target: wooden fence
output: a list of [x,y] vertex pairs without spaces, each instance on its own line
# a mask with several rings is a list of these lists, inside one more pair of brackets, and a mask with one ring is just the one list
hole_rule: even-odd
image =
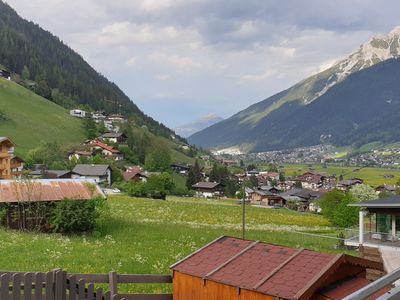
[[[162,284],[168,284],[172,283],[172,277],[168,275],[125,275],[112,272],[108,274],[68,274],[60,269],[45,273],[0,272],[0,300],[125,300],[172,300],[172,294],[122,294],[118,293],[118,284],[151,284],[155,283]],[[105,292],[100,288],[95,289],[94,284],[109,284],[108,292]]]

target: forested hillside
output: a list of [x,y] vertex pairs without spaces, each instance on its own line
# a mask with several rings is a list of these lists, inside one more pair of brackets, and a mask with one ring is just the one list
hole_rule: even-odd
[[103,110],[108,113],[121,113],[135,121],[138,126],[145,125],[154,133],[168,137],[174,132],[140,111],[138,107],[113,83],[93,69],[82,57],[49,32],[45,31],[39,26],[23,19],[8,5],[0,0],[0,64],[5,66],[10,71],[21,75],[25,82],[32,83],[31,88],[40,95],[67,108],[79,105],[86,105],[94,110]]

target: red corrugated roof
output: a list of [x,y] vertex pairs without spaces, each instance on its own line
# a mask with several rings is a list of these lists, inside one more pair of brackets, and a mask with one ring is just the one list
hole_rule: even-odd
[[[88,200],[98,196],[105,196],[97,184],[91,181],[76,179],[59,179],[55,180],[51,179],[37,179],[39,180],[18,181],[6,180],[0,181],[0,203],[31,202],[35,202],[60,201],[65,199],[78,200]],[[88,184],[94,185],[94,191]]]
[[111,152],[112,153],[116,154],[120,153],[120,151],[111,146],[110,146],[99,141],[96,140],[91,142],[91,145],[99,147],[103,149]]
[[222,237],[171,267],[175,271],[221,283],[254,291],[286,299],[293,299],[301,296],[327,271],[343,257],[339,255],[328,254],[302,249],[297,249],[229,237]]

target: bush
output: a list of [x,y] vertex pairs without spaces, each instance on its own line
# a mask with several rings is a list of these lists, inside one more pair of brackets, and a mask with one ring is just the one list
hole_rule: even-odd
[[50,219],[50,224],[53,232],[62,233],[71,233],[92,231],[95,227],[98,219],[106,209],[105,199],[99,198],[95,198],[95,199],[83,201],[73,200],[66,200],[55,203],[55,205],[51,212]]

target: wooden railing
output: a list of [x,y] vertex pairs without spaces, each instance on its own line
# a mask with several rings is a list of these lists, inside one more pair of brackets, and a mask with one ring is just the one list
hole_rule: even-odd
[[[115,271],[108,274],[68,274],[60,269],[45,273],[0,272],[0,299],[3,300],[124,300],[172,300],[172,294],[123,294],[118,293],[118,284],[172,284],[172,277],[169,275],[133,275],[117,274]],[[108,284],[108,291],[104,292],[102,288],[95,289],[95,284]]]

